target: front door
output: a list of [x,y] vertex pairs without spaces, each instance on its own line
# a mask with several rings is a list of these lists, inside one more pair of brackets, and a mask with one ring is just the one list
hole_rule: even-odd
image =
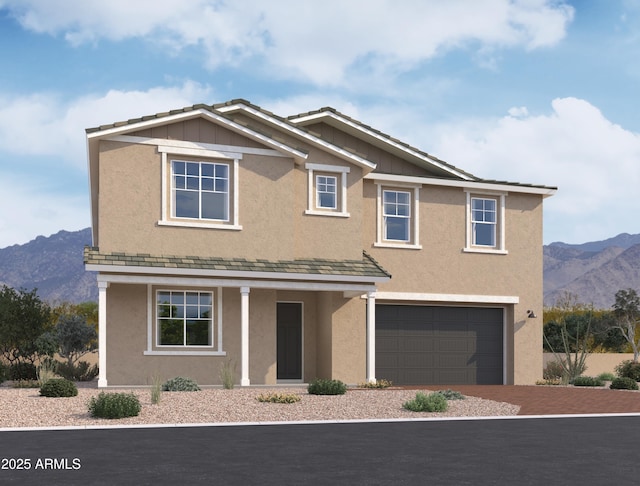
[[302,380],[302,303],[277,303],[277,380]]

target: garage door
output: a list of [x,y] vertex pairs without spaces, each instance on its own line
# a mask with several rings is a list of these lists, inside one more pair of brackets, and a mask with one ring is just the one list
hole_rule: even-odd
[[394,384],[409,385],[436,384],[440,385],[471,384],[503,384],[503,308],[421,306],[377,304],[376,309],[376,378],[391,380]]

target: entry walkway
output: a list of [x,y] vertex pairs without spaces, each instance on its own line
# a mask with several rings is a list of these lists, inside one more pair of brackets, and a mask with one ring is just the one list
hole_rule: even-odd
[[628,413],[640,413],[640,391],[614,390],[606,388],[552,386],[523,386],[501,385],[437,385],[423,388],[432,389],[451,389],[459,391],[465,395],[478,397],[495,401],[511,403],[520,406],[519,415],[589,414]]

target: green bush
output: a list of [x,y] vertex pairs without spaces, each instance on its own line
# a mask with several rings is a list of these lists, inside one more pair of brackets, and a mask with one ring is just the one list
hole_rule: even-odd
[[37,380],[37,369],[35,365],[31,363],[27,362],[19,362],[12,364],[9,368],[9,376],[11,380]]
[[640,363],[629,360],[625,360],[615,367],[615,370],[618,376],[619,377],[624,378],[622,377],[630,378],[637,382],[640,381]]
[[448,408],[448,403],[446,398],[441,393],[434,393],[426,394],[422,392],[417,392],[415,399],[408,401],[403,404],[403,408],[416,412],[445,412]]
[[308,393],[316,395],[341,395],[346,393],[347,389],[346,384],[339,380],[317,379],[308,385]]
[[575,386],[586,386],[595,387],[604,386],[604,382],[598,378],[586,376],[579,376],[574,379],[573,384]]
[[47,397],[72,397],[78,395],[78,390],[74,382],[68,380],[63,378],[53,378],[44,383],[40,388],[40,395]]
[[175,377],[165,382],[162,386],[162,391],[200,391],[200,388],[197,383],[193,380],[189,378],[181,377]]
[[638,390],[638,383],[631,378],[625,377],[616,377],[612,382],[610,386],[611,389],[619,389],[634,390]]
[[0,362],[0,384],[7,380],[9,375],[9,371],[7,366],[4,363]]
[[91,381],[98,375],[99,371],[97,364],[92,366],[86,361],[80,361],[76,364],[70,364],[67,362],[63,362],[57,363],[56,369],[56,373],[67,379],[75,381]]
[[92,417],[111,419],[115,419],[135,416],[139,415],[141,408],[140,400],[132,393],[108,393],[102,392],[96,397],[92,397],[88,406],[89,412]]
[[608,381],[612,381],[615,379],[615,375],[613,373],[607,372],[605,372],[600,374],[596,377],[600,380],[604,382]]
[[460,400],[465,399],[465,396],[461,393],[459,391],[455,391],[450,389],[445,389],[447,390],[439,390],[434,393],[442,394],[441,395],[447,400]]
[[260,402],[276,403],[289,404],[298,402],[302,399],[299,395],[290,393],[279,393],[273,392],[266,394],[260,394],[256,399]]

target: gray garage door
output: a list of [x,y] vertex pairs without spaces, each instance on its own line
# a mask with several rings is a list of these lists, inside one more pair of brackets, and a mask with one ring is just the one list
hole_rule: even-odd
[[409,385],[436,384],[440,385],[471,384],[503,384],[503,309],[497,308],[422,306],[377,304],[376,309],[376,378],[391,380],[394,384]]

